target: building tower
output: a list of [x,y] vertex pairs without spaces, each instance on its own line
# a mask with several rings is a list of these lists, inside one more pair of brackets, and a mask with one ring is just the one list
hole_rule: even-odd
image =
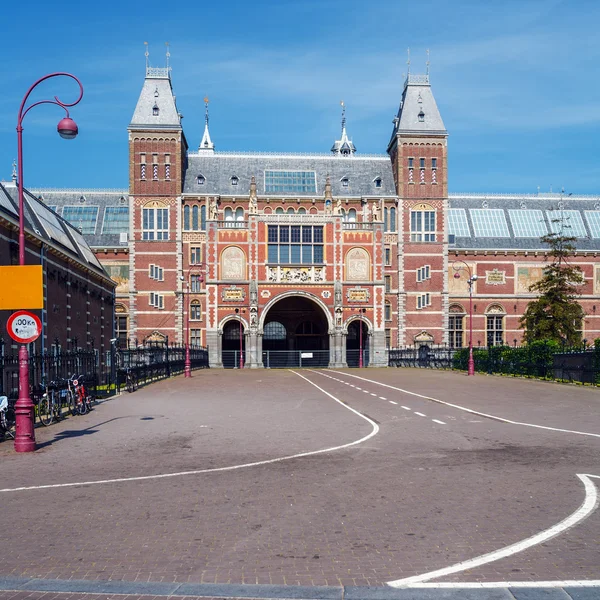
[[393,175],[399,200],[398,277],[398,345],[426,343],[442,344],[446,341],[448,302],[448,249],[445,223],[448,202],[447,181],[447,133],[430,87],[429,74],[417,75],[408,72],[399,109],[394,121],[394,128],[387,150],[392,162]]
[[129,177],[131,225],[130,238],[130,308],[131,312],[130,339],[166,341],[167,336],[172,343],[178,341],[176,333],[182,331],[183,286],[178,275],[182,268],[181,261],[180,211],[182,183],[187,151],[187,145],[172,88],[167,54],[167,66],[163,68],[149,67],[146,51],[146,73],[144,83],[129,128]]

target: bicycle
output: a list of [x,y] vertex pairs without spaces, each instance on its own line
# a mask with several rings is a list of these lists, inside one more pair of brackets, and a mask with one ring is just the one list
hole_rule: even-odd
[[84,383],[84,376],[80,375],[74,382],[77,388],[77,391],[81,400],[85,403],[86,408],[86,412],[93,411],[92,404],[95,400],[92,394],[88,393]]
[[78,415],[84,415],[89,411],[84,397],[81,395],[80,390],[79,382],[74,373],[73,376],[66,380],[69,398],[69,405],[70,411],[73,416]]
[[126,368],[126,386],[127,390],[129,393],[133,393],[137,388],[137,380],[133,372],[130,368]]
[[15,412],[14,407],[9,405],[7,396],[0,396],[0,432],[3,437],[9,437],[13,439],[15,438],[16,415]]
[[45,386],[45,392],[40,400],[38,404],[38,413],[40,420],[44,426],[48,426],[52,424],[54,420],[59,421],[62,417],[62,404],[59,392],[56,388],[57,382],[52,382]]

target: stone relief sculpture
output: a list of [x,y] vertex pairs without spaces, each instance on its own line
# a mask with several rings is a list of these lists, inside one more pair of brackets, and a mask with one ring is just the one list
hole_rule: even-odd
[[372,221],[375,222],[380,222],[381,220],[381,216],[378,203],[374,202],[372,204]]
[[218,206],[217,201],[214,197],[210,200],[209,207],[209,219],[212,220],[217,220],[218,218]]
[[369,255],[363,248],[353,248],[346,255],[346,281],[364,281],[370,279],[370,260]]
[[221,278],[227,280],[244,280],[246,277],[246,261],[245,256],[242,250],[234,245],[224,249],[221,255]]

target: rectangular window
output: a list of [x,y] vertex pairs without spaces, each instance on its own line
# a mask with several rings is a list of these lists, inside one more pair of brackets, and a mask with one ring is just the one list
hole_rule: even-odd
[[201,345],[201,329],[191,329],[190,334],[190,345],[193,347],[200,347]]
[[164,241],[169,239],[168,222],[169,221],[168,208],[143,208],[142,213],[142,239],[148,241]]
[[487,315],[487,342],[488,346],[495,346],[503,344],[503,315]]
[[420,158],[420,168],[423,169],[425,168],[425,158]]
[[107,206],[105,209],[102,227],[102,234],[117,234],[129,232],[129,206]]
[[163,309],[164,307],[164,297],[163,295],[152,292],[151,291],[149,298],[149,305],[159,309]]
[[191,247],[190,250],[190,264],[193,265],[201,264],[202,260],[201,255],[201,247]]
[[422,211],[411,211],[411,242],[434,242],[436,237],[435,232],[435,211],[420,210]]
[[431,166],[433,170],[437,169],[437,158],[432,158],[431,161]]
[[201,306],[199,302],[195,301],[191,303],[190,308],[190,319],[193,320],[197,321],[201,320]]
[[316,173],[313,171],[283,171],[267,170],[265,173],[265,193],[316,193],[317,189],[316,182]]
[[449,343],[451,348],[463,348],[463,343],[464,315],[449,315]]
[[201,291],[201,284],[203,280],[202,275],[196,274],[192,274],[190,278],[190,290],[192,293],[196,293]]
[[430,279],[431,275],[430,274],[430,268],[429,264],[417,269],[417,282],[421,282]]
[[123,348],[127,346],[128,332],[128,316],[117,315],[115,322],[115,337],[117,338],[119,347]]
[[62,216],[63,218],[68,221],[76,228],[80,230],[82,234],[95,234],[96,230],[96,226],[99,209],[99,206],[86,206],[68,205],[63,207]]
[[392,262],[391,261],[391,249],[390,247],[386,247],[385,250],[385,265],[387,266],[391,266]]
[[157,281],[163,281],[164,279],[164,270],[163,268],[153,264],[152,263],[149,267],[149,277]]
[[386,275],[384,279],[385,283],[385,291],[390,293],[392,285],[391,277],[390,275]]
[[391,329],[387,329],[385,330],[386,342],[386,348],[391,348]]
[[414,166],[414,158],[408,158],[408,166],[409,168],[413,168]]
[[323,226],[295,226],[281,225],[281,226],[268,226],[268,262],[272,264],[323,264]]
[[417,297],[417,309],[422,309],[428,307],[431,303],[430,298],[430,294],[429,293],[425,293],[418,296]]
[[392,306],[390,303],[386,303],[385,306],[385,320],[387,321],[391,321],[392,319]]

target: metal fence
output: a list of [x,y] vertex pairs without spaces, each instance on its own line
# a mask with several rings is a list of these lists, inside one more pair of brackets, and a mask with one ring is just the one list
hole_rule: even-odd
[[[59,346],[53,346],[46,352],[33,352],[29,354],[29,375],[30,391],[34,399],[39,397],[50,382],[68,378],[74,375],[78,376],[83,375],[88,387],[97,396],[106,396],[117,392],[126,380],[126,372],[130,371],[141,385],[183,372],[185,364],[185,348],[170,346],[166,343],[148,343],[143,345],[121,349],[114,347],[103,355],[96,349],[64,349]],[[18,352],[6,352],[7,348],[0,339],[0,395],[5,395],[12,399],[17,399],[19,386],[19,365]],[[208,368],[208,349],[204,347],[194,347],[190,349],[191,369]]]
[[[329,350],[321,350],[301,351],[297,350],[285,351],[273,351],[270,350],[262,352],[262,361],[264,368],[300,368],[304,367],[321,368],[329,366],[330,354]],[[224,368],[240,368],[240,350],[232,351],[222,351],[222,363]],[[242,351],[242,366],[245,366],[247,359],[246,351]]]

